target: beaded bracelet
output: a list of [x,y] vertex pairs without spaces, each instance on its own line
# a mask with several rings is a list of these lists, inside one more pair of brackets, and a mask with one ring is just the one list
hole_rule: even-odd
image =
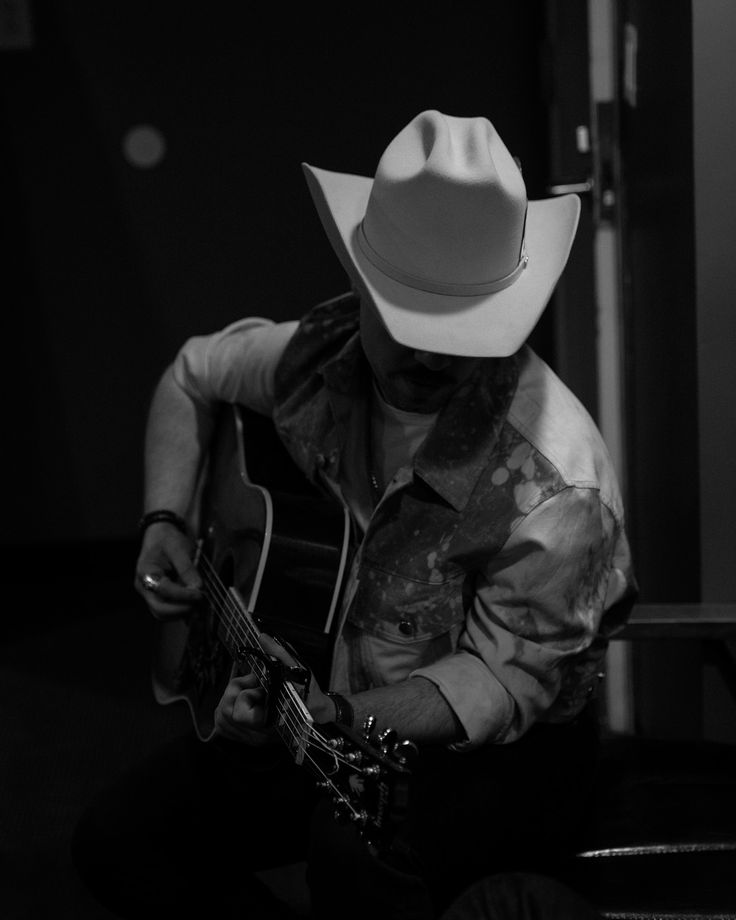
[[162,522],[170,523],[180,530],[183,534],[188,535],[188,529],[186,521],[179,515],[168,509],[157,509],[146,513],[141,518],[138,524],[139,533],[141,534],[151,525],[155,523]]
[[354,710],[350,702],[343,696],[335,692],[329,691],[326,694],[333,702],[335,706],[335,722],[345,725],[347,727],[352,727],[354,723]]

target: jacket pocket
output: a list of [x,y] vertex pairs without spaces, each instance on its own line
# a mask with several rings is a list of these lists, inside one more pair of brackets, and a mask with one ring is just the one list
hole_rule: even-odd
[[460,573],[445,577],[438,571],[434,571],[434,580],[419,580],[399,573],[387,571],[364,563],[360,570],[357,590],[347,618],[354,625],[372,634],[403,643],[422,641],[442,635],[464,620],[463,589],[464,574]]

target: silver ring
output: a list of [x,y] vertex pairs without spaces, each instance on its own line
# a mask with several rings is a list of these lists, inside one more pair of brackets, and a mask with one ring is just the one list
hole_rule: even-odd
[[158,576],[146,573],[141,578],[142,584],[145,590],[155,592],[158,590],[161,580],[161,576]]

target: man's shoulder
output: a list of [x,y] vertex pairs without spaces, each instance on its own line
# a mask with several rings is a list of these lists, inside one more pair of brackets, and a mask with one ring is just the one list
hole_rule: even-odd
[[533,350],[526,347],[521,354],[521,364],[518,385],[508,413],[508,421],[530,445],[553,465],[566,485],[599,490],[602,501],[618,514],[621,510],[621,500],[615,471],[608,448],[595,422],[580,400]]
[[328,363],[332,363],[356,336],[359,328],[359,300],[353,293],[347,293],[320,303],[311,309],[302,317],[281,358],[276,374],[277,395],[281,398],[288,397],[295,387],[303,384],[310,377],[318,377],[320,372]]
[[355,334],[359,325],[359,300],[351,291],[320,303],[310,309],[300,320],[285,356],[286,365],[301,364],[306,360],[310,362],[341,346]]
[[301,334],[334,337],[346,332],[352,333],[357,327],[359,320],[359,298],[351,291],[320,302],[311,308],[300,320],[298,330]]

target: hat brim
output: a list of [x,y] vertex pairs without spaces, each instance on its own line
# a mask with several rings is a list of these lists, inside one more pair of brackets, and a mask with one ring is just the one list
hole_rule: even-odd
[[370,295],[390,335],[400,344],[416,349],[460,356],[501,357],[515,353],[532,331],[549,300],[567,261],[576,232],[580,211],[580,200],[576,194],[529,202],[526,221],[526,250],[530,261],[512,285],[499,291],[477,296],[461,296],[432,293],[410,287],[387,276],[366,259],[358,243],[357,232],[365,213],[373,182],[370,178],[320,169],[303,163],[308,185],[327,236],[349,277]]

